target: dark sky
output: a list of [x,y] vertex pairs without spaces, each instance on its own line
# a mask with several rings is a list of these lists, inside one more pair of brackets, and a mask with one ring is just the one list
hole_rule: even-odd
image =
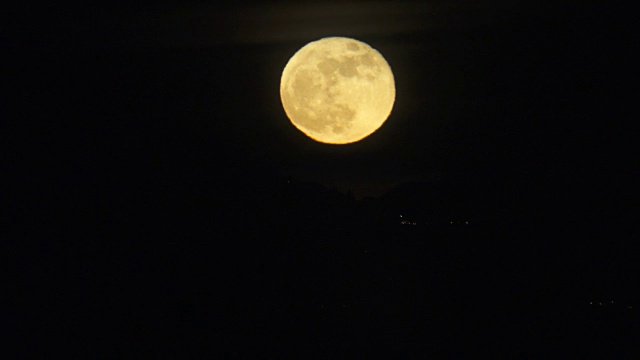
[[[626,11],[612,6],[531,5],[525,1],[486,1],[364,2],[278,2],[213,4],[204,1],[145,3],[66,8],[57,6],[20,8],[5,33],[11,67],[8,75],[10,114],[24,134],[9,161],[33,183],[86,183],[89,179],[112,177],[114,182],[151,182],[160,172],[183,186],[207,173],[288,176],[354,192],[358,197],[378,195],[407,180],[455,184],[461,188],[480,189],[495,187],[530,189],[532,198],[551,190],[553,196],[566,191],[576,192],[572,199],[583,199],[587,193],[615,205],[638,176],[633,160],[631,120],[636,112],[630,97],[635,87],[631,56],[632,36]],[[288,59],[307,42],[328,36],[350,36],[366,42],[383,54],[395,73],[397,95],[393,113],[381,129],[361,142],[344,146],[332,146],[313,142],[289,124],[279,100],[279,76]]]
[[[499,347],[530,331],[536,332],[516,354],[571,337],[581,348],[606,338],[616,339],[615,354],[633,346],[638,322],[630,316],[627,329],[589,318],[578,306],[594,299],[638,298],[639,180],[637,106],[636,13],[608,1],[595,5],[558,1],[461,0],[336,2],[259,1],[129,1],[79,5],[15,3],[2,11],[2,118],[5,150],[1,152],[0,189],[4,194],[0,225],[0,250],[8,305],[2,313],[22,350],[40,350],[49,357],[48,341],[76,351],[141,349],[164,353],[167,345],[178,354],[231,343],[227,358],[251,351],[264,354],[255,343],[278,347],[305,337],[298,347],[308,348],[307,335],[325,352],[324,335],[350,340],[347,331],[384,334],[361,337],[363,347],[418,345],[453,341],[450,353]],[[397,99],[390,117],[376,133],[353,145],[335,146],[313,142],[288,122],[279,100],[279,76],[290,57],[306,43],[327,36],[347,36],[366,42],[383,54],[395,74]],[[406,208],[391,201],[398,194],[408,195],[408,204],[429,208],[438,226],[400,226],[397,215]],[[302,324],[330,305],[324,328]],[[350,196],[316,188],[305,181],[352,193],[358,198],[388,194],[356,203]],[[579,310],[564,328],[553,316]],[[470,226],[451,226],[450,219],[469,215]],[[461,343],[458,329],[475,340]],[[571,300],[558,307],[559,293]]]

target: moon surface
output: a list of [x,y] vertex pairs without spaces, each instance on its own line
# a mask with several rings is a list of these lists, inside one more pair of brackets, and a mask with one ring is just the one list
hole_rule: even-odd
[[280,87],[281,100],[286,114],[294,126],[309,137],[319,142],[331,144],[346,144],[356,142],[368,136],[381,127],[391,113],[395,99],[395,86],[393,74],[388,64],[381,54],[364,42],[344,37],[329,37],[308,43],[293,55],[283,70]]

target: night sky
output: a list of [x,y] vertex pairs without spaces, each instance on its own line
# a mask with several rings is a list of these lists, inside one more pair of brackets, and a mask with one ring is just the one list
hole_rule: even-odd
[[[637,298],[637,257],[633,251],[638,234],[637,87],[637,62],[631,56],[635,41],[629,11],[611,4],[571,6],[558,1],[546,6],[522,1],[431,1],[419,2],[225,2],[188,1],[66,7],[56,4],[14,8],[4,28],[4,119],[8,119],[8,150],[3,152],[3,176],[9,197],[4,223],[10,224],[7,238],[18,242],[13,259],[19,283],[38,283],[36,294],[49,294],[48,282],[65,283],[64,276],[77,279],[86,265],[75,257],[81,255],[100,269],[91,281],[95,295],[113,272],[109,258],[127,265],[114,273],[159,279],[160,275],[138,271],[134,263],[161,262],[144,255],[160,237],[167,245],[205,238],[212,233],[232,234],[229,222],[246,221],[243,208],[266,224],[281,203],[268,197],[285,183],[316,184],[331,191],[373,201],[404,187],[415,194],[412,205],[436,198],[451,211],[487,218],[529,232],[527,245],[514,250],[520,254],[533,250],[542,258],[552,258],[556,270],[578,265],[583,269],[607,269],[597,284],[616,283],[605,290]],[[396,101],[390,117],[378,131],[358,143],[337,146],[314,142],[291,125],[282,108],[279,95],[280,74],[290,57],[306,43],[328,36],[354,37],[378,50],[391,66],[396,82]],[[231,256],[237,263],[244,259],[228,240],[215,240]],[[172,263],[205,261],[179,246],[180,259]],[[68,263],[60,278],[41,280],[51,270]],[[566,271],[566,279],[578,271]]]
[[[16,111],[30,114],[29,129],[39,137],[31,137],[29,154],[68,164],[54,167],[97,166],[98,158],[115,172],[127,162],[136,172],[135,158],[169,169],[196,157],[223,172],[259,169],[354,192],[359,197],[380,195],[395,185],[409,181],[435,181],[501,185],[528,183],[551,187],[551,191],[569,188],[598,196],[607,188],[630,185],[631,164],[625,165],[632,134],[623,123],[632,117],[629,90],[631,83],[630,34],[618,9],[528,6],[521,2],[498,1],[434,3],[286,3],[209,5],[203,2],[74,9],[54,8],[34,13],[30,22],[20,22],[8,37],[15,56],[9,78]],[[329,146],[312,142],[290,125],[279,100],[279,75],[290,57],[307,42],[328,36],[347,36],[365,41],[384,54],[396,77],[397,99],[391,116],[378,132],[361,142],[345,146]]]

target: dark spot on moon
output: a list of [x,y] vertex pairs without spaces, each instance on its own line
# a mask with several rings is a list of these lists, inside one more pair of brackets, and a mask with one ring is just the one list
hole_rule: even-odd
[[341,134],[352,126],[352,122],[355,116],[355,111],[345,105],[340,104],[336,105],[336,109],[330,110],[330,117],[334,119],[330,125],[333,132],[337,134]]
[[315,83],[313,79],[313,75],[308,71],[303,70],[296,76],[292,85],[293,90],[295,93],[297,98],[301,99],[303,101],[308,101],[315,96],[315,94],[319,92],[321,88],[321,85]]
[[336,71],[338,71],[340,75],[347,77],[352,77],[358,75],[357,67],[357,63],[355,60],[348,58],[343,61],[337,61],[339,60],[329,58],[322,61],[317,65],[318,69],[326,76],[330,75]]
[[353,42],[351,42],[347,44],[347,49],[351,51],[356,51],[360,49],[359,45]]
[[357,62],[351,59],[347,59],[347,60],[340,63],[339,71],[341,75],[345,76],[346,77],[352,77],[358,75],[357,66]]
[[332,73],[341,65],[339,61],[332,59],[328,58],[320,62],[317,66],[320,71],[325,75],[328,75]]
[[369,66],[373,66],[376,65],[376,64],[371,54],[368,54],[364,55],[359,58],[362,64],[369,67]]

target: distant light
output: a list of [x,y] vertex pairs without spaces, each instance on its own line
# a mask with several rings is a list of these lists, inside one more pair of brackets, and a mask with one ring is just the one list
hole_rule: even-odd
[[594,303],[590,301],[589,304],[593,304]]
[[467,221],[465,221],[465,224],[468,225],[470,223]]

